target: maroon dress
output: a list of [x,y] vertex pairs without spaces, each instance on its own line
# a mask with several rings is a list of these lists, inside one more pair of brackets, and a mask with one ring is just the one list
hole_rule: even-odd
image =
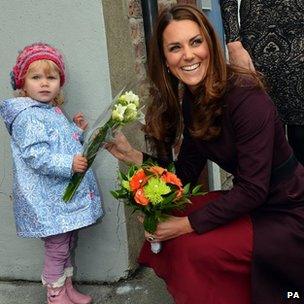
[[[208,159],[214,161],[222,168],[234,176],[233,188],[226,193],[211,193],[204,197],[194,198],[192,206],[185,212],[195,232],[164,242],[162,252],[156,255],[152,254],[146,242],[143,247],[139,259],[139,263],[152,267],[159,276],[163,278],[176,303],[181,304],[263,304],[304,303],[304,168],[293,159],[291,149],[286,140],[283,129],[275,108],[267,94],[258,89],[241,87],[234,87],[223,97],[224,109],[221,134],[216,140],[210,141],[192,139],[188,130],[193,109],[193,97],[190,92],[186,91],[183,103],[183,111],[185,127],[184,138],[176,165],[176,172],[183,182],[195,183]],[[297,297],[287,298],[287,292],[293,292]],[[166,164],[159,160],[160,165]]]

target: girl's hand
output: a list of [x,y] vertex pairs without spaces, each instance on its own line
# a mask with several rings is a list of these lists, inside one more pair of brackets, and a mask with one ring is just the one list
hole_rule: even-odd
[[142,164],[143,158],[142,152],[139,151],[133,148],[130,144],[125,136],[121,132],[117,132],[113,141],[106,144],[105,147],[111,154],[119,160],[124,162],[138,164],[138,165]]
[[73,120],[76,125],[83,130],[87,130],[86,129],[88,126],[88,122],[86,121],[82,112],[79,112],[74,115]]
[[72,169],[74,173],[84,173],[86,170],[88,166],[88,163],[86,158],[81,155],[75,155],[73,159]]
[[[190,233],[194,231],[192,228],[188,219],[188,217],[178,217],[170,216],[166,221],[158,223],[157,230],[152,234],[145,232],[145,236],[148,241],[155,242],[168,240],[174,238],[175,238],[184,234]],[[139,220],[142,221],[143,219]]]
[[234,41],[236,42],[231,42],[227,44],[228,51],[229,55],[229,62],[234,65],[237,66],[247,69],[251,70],[251,71],[255,72],[255,68],[253,64],[252,60],[249,54],[245,49],[240,41]]

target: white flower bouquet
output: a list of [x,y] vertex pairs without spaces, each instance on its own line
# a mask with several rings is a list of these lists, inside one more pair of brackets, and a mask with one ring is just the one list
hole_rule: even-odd
[[[143,114],[139,106],[140,104],[138,95],[135,94],[131,91],[127,91],[122,95],[123,89],[114,99],[108,110],[99,117],[95,123],[95,127],[88,133],[87,139],[84,143],[83,152],[82,154],[88,159],[88,169],[92,164],[98,151],[102,146],[105,143],[111,138],[113,133],[120,127],[134,121],[143,119]],[[62,198],[64,202],[68,202],[73,197],[85,174],[86,173],[74,173],[64,193]]]

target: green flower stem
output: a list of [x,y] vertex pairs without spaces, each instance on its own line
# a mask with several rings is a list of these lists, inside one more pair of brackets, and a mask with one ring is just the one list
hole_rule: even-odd
[[82,173],[74,173],[66,189],[62,198],[64,202],[67,202],[72,199],[82,180],[86,173],[86,172],[91,166],[96,156],[101,144],[104,142],[109,131],[116,126],[120,124],[110,119],[104,126],[100,127],[99,131],[91,143],[86,146],[84,150],[83,155],[87,158],[88,162],[88,166],[86,171]]
[[154,233],[156,231],[157,225],[159,221],[156,217],[155,214],[145,214],[144,223],[144,229],[148,232],[150,233]]
[[67,202],[72,199],[85,174],[86,173],[74,173],[68,185],[62,198],[64,202]]

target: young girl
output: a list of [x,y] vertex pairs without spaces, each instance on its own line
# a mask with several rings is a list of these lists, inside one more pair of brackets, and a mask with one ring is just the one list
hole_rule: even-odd
[[102,215],[101,202],[97,184],[92,171],[88,170],[73,199],[68,203],[62,202],[62,196],[71,176],[75,172],[84,172],[87,167],[87,161],[85,157],[81,156],[82,146],[80,141],[82,132],[88,126],[81,112],[75,115],[72,123],[67,120],[59,106],[63,103],[61,89],[65,81],[65,69],[62,55],[50,45],[42,43],[35,43],[24,48],[18,57],[12,72],[12,85],[20,97],[5,100],[0,105],[0,113],[4,120],[11,138],[11,143],[14,166],[14,183],[13,187],[14,211],[18,236],[40,238],[44,241],[45,251],[42,281],[47,288],[47,304],[87,304],[93,302],[90,296],[81,294],[73,288],[71,278],[73,271],[71,260],[71,252],[78,229],[93,224]]

